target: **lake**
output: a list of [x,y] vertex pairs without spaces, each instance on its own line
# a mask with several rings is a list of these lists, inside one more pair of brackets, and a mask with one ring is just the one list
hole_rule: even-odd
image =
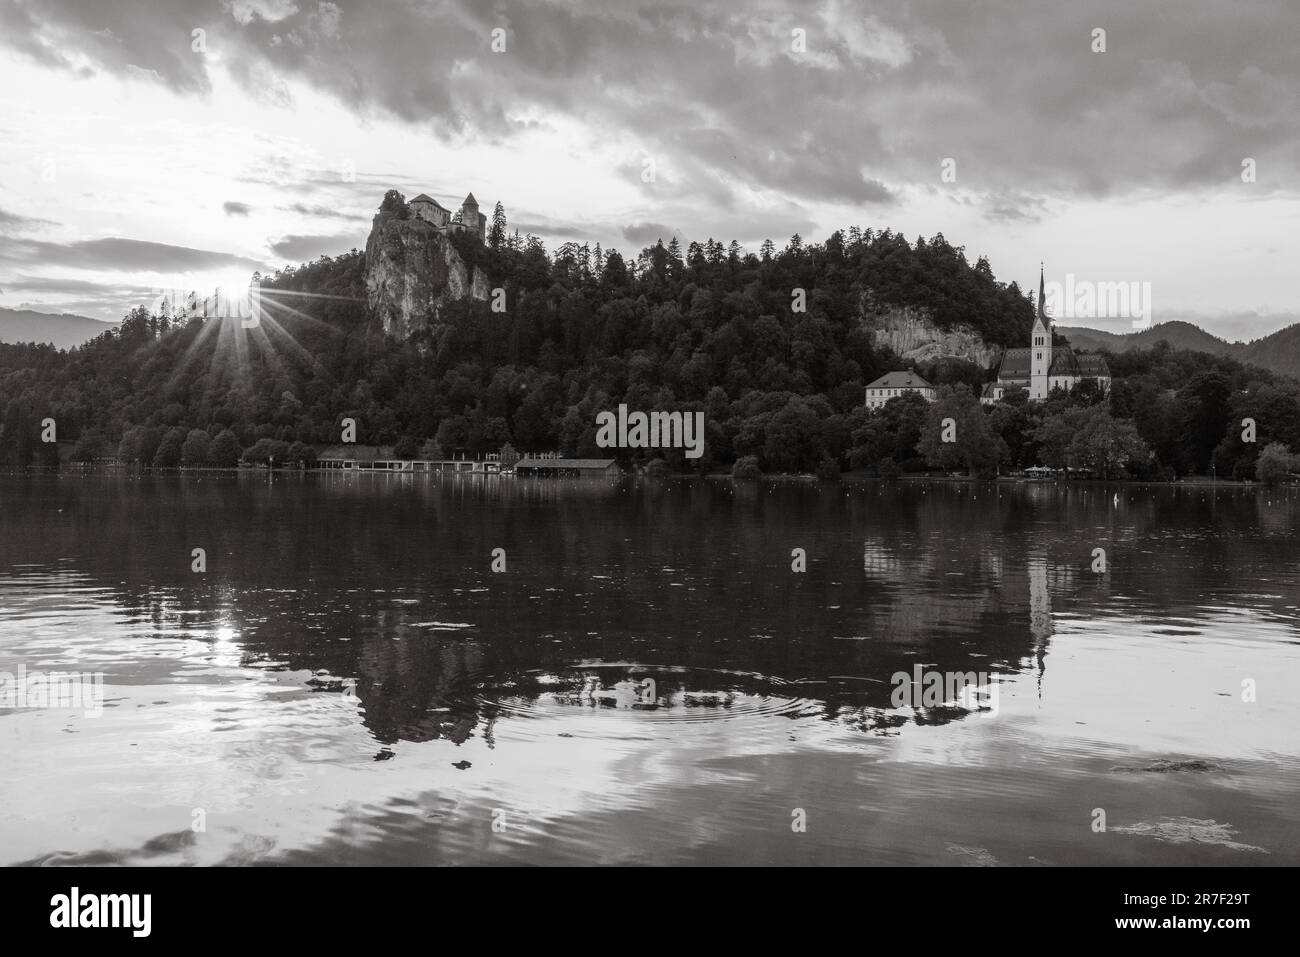
[[[213,473],[194,476],[0,476],[0,673],[102,673],[102,709],[29,705],[0,710],[0,864],[760,864],[991,865],[1300,864],[1300,605],[1297,494],[1281,490],[1036,484],[808,483]],[[929,674],[977,676],[972,693],[921,696]]]

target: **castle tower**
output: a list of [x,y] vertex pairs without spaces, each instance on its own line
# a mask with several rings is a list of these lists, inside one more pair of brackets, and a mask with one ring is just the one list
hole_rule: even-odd
[[1048,397],[1048,374],[1051,366],[1053,353],[1052,342],[1051,322],[1045,311],[1045,296],[1043,271],[1040,263],[1040,286],[1037,305],[1037,315],[1032,329],[1030,354],[1031,368],[1029,399],[1034,400],[1042,400]]
[[478,204],[471,191],[467,196],[461,207],[461,219],[465,229],[477,235],[481,242],[485,240],[485,229],[486,217],[480,214]]

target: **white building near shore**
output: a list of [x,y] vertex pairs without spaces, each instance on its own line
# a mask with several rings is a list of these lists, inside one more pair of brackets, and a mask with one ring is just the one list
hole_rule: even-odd
[[893,371],[879,378],[865,386],[866,404],[867,409],[880,409],[891,399],[909,392],[917,392],[928,401],[935,401],[935,389],[933,385],[914,372],[904,371]]

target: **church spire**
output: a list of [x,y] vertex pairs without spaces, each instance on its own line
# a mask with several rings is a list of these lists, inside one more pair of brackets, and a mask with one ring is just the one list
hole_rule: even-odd
[[1040,286],[1037,307],[1038,318],[1043,319],[1046,326],[1044,279],[1043,263],[1040,260]]

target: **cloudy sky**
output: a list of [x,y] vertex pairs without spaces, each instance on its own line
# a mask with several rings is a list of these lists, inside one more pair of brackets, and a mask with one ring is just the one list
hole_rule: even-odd
[[[767,236],[782,244],[795,232],[814,242],[853,224],[945,237],[972,257],[988,254],[997,277],[1035,289],[1040,259],[1051,279],[1151,282],[1155,321],[1187,317],[1228,338],[1252,338],[1300,319],[1296,237],[1300,235],[1300,4],[1211,0],[948,0],[753,2],[358,0],[0,0],[0,305],[116,318],[155,289],[223,282],[363,245],[383,191],[427,192],[453,208],[472,190],[487,213],[500,200],[512,225],[547,241],[588,240],[631,254],[658,238],[738,240],[752,250]],[[1126,320],[1097,321],[1092,326],[1127,332]],[[1253,160],[1254,182],[1242,182],[1245,160]]]

